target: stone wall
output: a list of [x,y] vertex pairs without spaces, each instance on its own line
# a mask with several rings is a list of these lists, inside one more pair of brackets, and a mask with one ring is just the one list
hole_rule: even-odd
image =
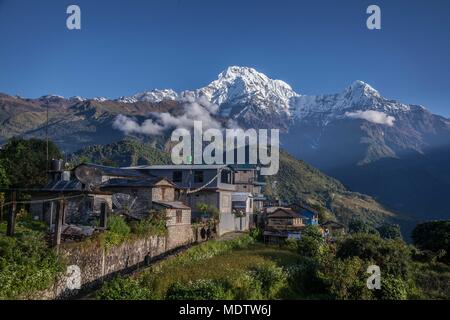
[[[53,287],[44,292],[40,292],[37,299],[63,299],[73,297],[79,295],[81,291],[86,291],[99,286],[102,282],[111,278],[116,274],[121,273],[128,272],[144,266],[146,261],[151,261],[152,258],[160,257],[169,252],[177,248],[194,243],[194,237],[191,225],[176,225],[168,227],[168,234],[164,237],[153,236],[130,239],[118,246],[106,249],[97,240],[85,241],[80,243],[62,244],[59,249],[59,255],[63,262],[67,268],[66,274],[62,275],[55,283]],[[73,289],[77,287],[77,281],[80,281],[81,289]]]

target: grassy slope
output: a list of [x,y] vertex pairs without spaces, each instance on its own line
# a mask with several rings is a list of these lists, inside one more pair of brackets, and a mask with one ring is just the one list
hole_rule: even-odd
[[396,215],[386,209],[372,198],[368,196],[348,191],[340,182],[324,174],[320,171],[312,167],[303,161],[295,159],[286,152],[282,151],[280,154],[280,168],[278,174],[267,178],[268,182],[264,192],[270,197],[278,198],[290,202],[298,200],[302,200],[314,205],[318,205],[326,209],[337,217],[339,221],[346,223],[355,215],[366,221],[377,224]]

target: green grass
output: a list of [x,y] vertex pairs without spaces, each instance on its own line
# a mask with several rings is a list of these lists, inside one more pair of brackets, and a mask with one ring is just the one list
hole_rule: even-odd
[[[290,289],[286,280],[287,270],[299,262],[300,256],[293,251],[275,246],[269,246],[254,242],[247,235],[230,241],[210,241],[194,247],[181,254],[159,263],[128,280],[134,284],[139,283],[140,287],[151,291],[151,299],[161,299],[186,296],[196,299],[196,294],[205,290],[209,286],[218,287],[218,296],[228,298],[295,298],[295,294]],[[117,299],[121,295],[117,288],[128,287],[123,284],[123,279],[116,279],[117,285],[106,284],[97,294],[97,298],[104,299],[110,298]],[[129,290],[124,290],[121,297],[125,298],[130,296]],[[111,288],[115,288],[114,292]]]

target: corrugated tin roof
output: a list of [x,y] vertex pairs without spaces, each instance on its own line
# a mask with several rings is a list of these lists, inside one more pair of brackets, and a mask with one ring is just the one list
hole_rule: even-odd
[[172,182],[165,178],[161,177],[152,177],[148,178],[135,180],[137,179],[125,179],[117,178],[111,179],[107,181],[100,186],[101,189],[116,188],[125,188],[129,187],[134,188],[153,187],[157,183],[163,180],[164,180],[171,184],[175,186]]
[[73,170],[75,170],[80,167],[85,166],[89,168],[97,169],[97,170],[101,171],[103,175],[113,176],[128,177],[133,177],[137,178],[146,176],[143,172],[136,170],[126,169],[122,168],[118,168],[100,165],[87,163],[84,163],[79,165]]
[[121,169],[126,170],[217,170],[223,168],[227,168],[231,169],[231,167],[225,164],[221,165],[155,165],[145,166],[147,165],[142,166],[128,167],[121,168]]

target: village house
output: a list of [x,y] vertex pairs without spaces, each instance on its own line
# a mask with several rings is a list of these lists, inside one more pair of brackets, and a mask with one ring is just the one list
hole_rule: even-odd
[[259,171],[256,165],[246,164],[240,165],[232,165],[234,173],[234,180],[233,182],[236,186],[236,192],[250,193],[254,202],[253,207],[255,212],[261,212],[263,209],[263,205],[266,198],[263,194],[262,189],[266,184],[259,175]]
[[236,218],[235,223],[236,221],[236,230],[242,231],[247,230],[255,225],[255,221],[254,217],[255,217],[253,205],[254,205],[253,197],[251,193],[238,192],[232,194],[232,209],[234,214]]
[[308,218],[304,221],[306,225],[319,225],[319,215],[318,211],[312,208],[308,205],[304,203],[300,202],[291,203],[288,207],[294,211],[302,216]]
[[[99,221],[102,206],[109,212],[123,215],[131,219],[141,219],[147,217],[151,210],[164,211],[167,217],[167,225],[169,232],[176,236],[169,237],[173,243],[168,244],[173,247],[186,243],[192,238],[191,223],[191,208],[179,200],[180,188],[166,178],[151,176],[142,171],[116,168],[91,164],[82,164],[70,171],[62,169],[62,161],[54,160],[49,175],[49,183],[41,189],[33,192],[33,203],[30,207],[30,213],[37,219],[48,222],[51,226],[55,224],[56,213],[59,208],[60,199],[64,197],[64,219],[63,224],[93,226]],[[48,199],[59,199],[54,201],[48,201]]]
[[337,237],[345,234],[345,226],[339,222],[333,221],[330,220],[325,222],[320,225],[322,230],[323,230],[323,235],[327,241],[335,241]]
[[236,187],[233,183],[233,170],[230,166],[224,165],[155,165],[151,166],[143,166],[124,168],[124,170],[136,170],[153,176],[166,178],[176,184],[181,190],[180,195],[180,199],[192,209],[194,217],[198,217],[201,213],[199,209],[199,204],[207,204],[218,209],[220,216],[217,232],[219,235],[236,230],[236,218],[232,211],[232,194],[236,191]]
[[301,231],[305,228],[308,218],[296,212],[289,208],[280,207],[266,214],[266,219],[264,231],[263,235],[265,243],[280,243],[287,239],[300,239]]

